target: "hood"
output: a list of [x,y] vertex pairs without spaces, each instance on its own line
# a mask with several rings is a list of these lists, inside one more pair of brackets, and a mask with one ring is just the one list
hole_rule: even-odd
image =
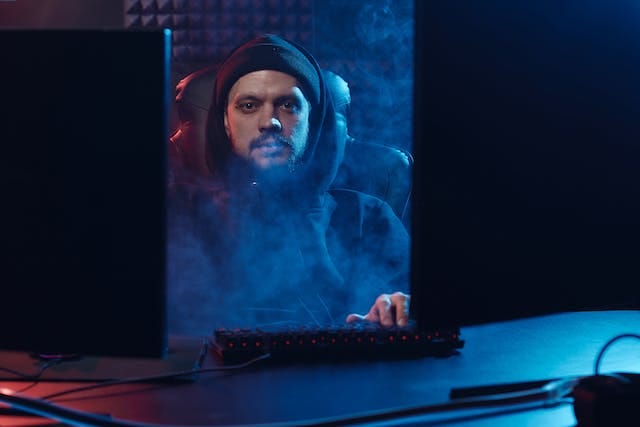
[[307,148],[294,175],[287,193],[302,196],[317,195],[325,192],[335,177],[341,159],[345,141],[344,132],[338,129],[334,104],[323,72],[314,57],[301,46],[274,35],[265,35],[254,39],[235,49],[219,67],[214,86],[212,101],[207,121],[206,140],[206,154],[208,166],[213,176],[222,181],[227,189],[253,185],[253,177],[244,163],[233,154],[224,126],[224,113],[230,88],[240,77],[254,71],[263,70],[281,71],[296,77],[300,83],[304,94],[311,103],[310,125]]

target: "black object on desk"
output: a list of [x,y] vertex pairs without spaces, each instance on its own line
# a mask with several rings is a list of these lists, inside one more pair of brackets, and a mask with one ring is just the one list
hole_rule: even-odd
[[580,427],[598,427],[611,426],[626,427],[637,426],[640,422],[640,373],[617,373],[605,375],[596,375],[583,378],[573,389],[574,405],[574,412]]
[[212,340],[213,349],[223,363],[237,363],[246,361],[263,354],[270,354],[269,360],[278,362],[303,361],[329,361],[415,358],[429,356],[441,356],[450,355],[464,346],[464,342],[460,337],[460,330],[455,328],[427,331],[417,330],[415,326],[386,328],[368,323],[358,323],[335,326],[280,329],[273,331],[254,329],[217,329]]

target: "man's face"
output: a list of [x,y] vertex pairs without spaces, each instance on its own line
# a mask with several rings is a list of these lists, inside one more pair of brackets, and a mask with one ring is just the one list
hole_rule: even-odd
[[224,115],[224,124],[234,152],[261,170],[277,169],[286,166],[291,170],[306,150],[309,129],[310,104],[302,92],[296,79],[292,76],[281,72],[269,70],[261,70],[244,75],[232,87],[229,93],[227,106]]

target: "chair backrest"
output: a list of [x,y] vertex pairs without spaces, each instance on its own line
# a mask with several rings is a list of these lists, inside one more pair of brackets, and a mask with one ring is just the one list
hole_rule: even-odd
[[413,157],[410,153],[400,148],[388,145],[350,140],[345,147],[344,158],[337,175],[332,185],[333,188],[345,188],[357,190],[374,196],[387,202],[404,224],[408,227],[409,215],[409,206],[412,183],[412,177]]
[[176,84],[175,108],[178,118],[178,123],[170,138],[169,151],[169,158],[175,170],[187,171],[196,176],[207,176],[209,172],[206,162],[205,151],[205,131],[210,101],[212,94],[215,75],[217,67],[212,66],[190,73]]
[[[398,147],[376,143],[357,141],[350,137],[346,129],[344,133],[346,139],[344,157],[331,188],[343,188],[355,190],[377,197],[387,202],[402,221],[407,225],[409,218],[408,209],[411,191],[413,158],[409,152]],[[196,71],[183,78],[176,86],[175,105],[179,121],[170,138],[170,160],[175,170],[185,171],[193,177],[208,175],[205,157],[205,132],[207,116],[217,66],[211,66]],[[339,99],[341,119],[337,121],[346,127],[346,110],[350,101],[348,84],[334,84],[342,79],[333,73],[334,83],[329,85],[335,93],[333,98]]]

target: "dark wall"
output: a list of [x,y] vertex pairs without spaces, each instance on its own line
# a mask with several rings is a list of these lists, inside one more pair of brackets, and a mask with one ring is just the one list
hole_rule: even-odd
[[349,82],[353,100],[350,118],[350,130],[355,139],[380,142],[410,149],[412,111],[411,106],[413,75],[413,0],[232,0],[151,0],[147,1],[127,0],[17,0],[13,1],[0,1],[0,28],[136,28],[169,27],[174,31],[173,44],[173,84],[190,72],[212,63],[217,63],[237,44],[258,33],[271,32],[282,35],[306,46],[318,59],[322,66],[340,74]]
[[323,66],[343,76],[349,83],[352,96],[352,108],[349,120],[350,133],[357,139],[392,145],[411,150],[411,131],[413,88],[414,2],[410,0],[317,0],[314,13],[315,29],[315,44],[312,48]]
[[40,29],[59,28],[120,28],[124,27],[123,12],[123,2],[116,0],[17,0],[0,2],[0,28],[36,28]]
[[349,121],[350,133],[358,140],[373,141],[409,149],[411,144],[413,64],[413,0],[202,0],[148,1],[130,0],[125,11],[126,28],[140,28],[167,27],[173,29],[173,61],[174,83],[191,72],[210,64],[218,64],[238,44],[252,37],[266,32],[278,34],[303,45],[318,59],[320,65],[343,76],[349,84],[353,101]]

